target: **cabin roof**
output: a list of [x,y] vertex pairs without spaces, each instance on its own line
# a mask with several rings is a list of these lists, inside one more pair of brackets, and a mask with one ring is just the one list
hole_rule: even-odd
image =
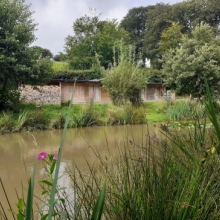
[[[102,79],[95,79],[87,80],[83,80],[73,79],[75,80],[71,79],[52,79],[51,82],[61,82],[72,83],[76,82],[77,83],[85,83],[87,82],[100,83],[102,82]],[[146,82],[147,85],[159,85],[164,84],[163,82]]]

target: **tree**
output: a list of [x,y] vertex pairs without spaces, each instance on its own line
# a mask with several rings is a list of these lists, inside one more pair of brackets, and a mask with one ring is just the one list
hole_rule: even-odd
[[202,24],[197,26],[193,29],[191,38],[185,38],[182,43],[182,46],[174,49],[170,49],[163,57],[164,67],[163,71],[167,74],[166,84],[174,90],[180,95],[191,94],[199,98],[206,93],[204,78],[206,78],[210,86],[210,89],[213,95],[218,96],[220,91],[220,73],[220,39],[218,35],[216,38],[215,31],[207,24]]
[[33,46],[32,48],[37,51],[35,52],[39,54],[39,58],[37,59],[47,58],[45,57],[53,58],[53,54],[52,53],[49,49],[40,47],[41,46]]
[[151,59],[151,63],[153,68],[160,69],[162,68],[160,60],[162,57],[161,51],[160,44],[163,39],[161,38],[163,33],[165,29],[169,28],[171,23],[177,23],[182,26],[181,33],[184,34],[190,35],[195,26],[199,25],[202,22],[204,22],[215,28],[216,32],[219,31],[220,17],[219,15],[220,11],[220,1],[216,0],[190,0],[177,3],[172,5],[160,3],[153,6],[148,10],[147,15],[145,37],[144,35],[143,51],[144,55],[149,59]]
[[217,0],[189,0],[191,1],[186,1],[175,4],[172,7],[172,16],[174,21],[178,22],[183,25],[186,29],[191,30],[197,25],[198,25],[202,22],[209,24],[209,25],[218,29],[218,27],[220,23],[220,15],[219,17],[220,11],[220,2]]
[[1,0],[0,5],[0,108],[4,107],[7,104],[19,97],[19,95],[16,91],[19,84],[26,83],[36,83],[46,76],[49,70],[50,72],[50,66],[43,71],[42,71],[42,65],[36,60],[37,56],[36,51],[29,47],[31,43],[33,43],[35,39],[34,33],[36,25],[33,21],[32,16],[32,12],[29,11],[29,6],[24,4],[24,0]]
[[164,30],[161,35],[161,39],[159,42],[159,47],[158,49],[161,55],[162,55],[168,51],[169,49],[178,47],[179,46],[180,46],[183,40],[186,35],[182,34],[181,30],[184,28],[183,26],[178,23],[174,22],[173,22],[171,26],[165,29]]
[[135,61],[135,54],[134,50],[131,46],[126,48],[122,43],[118,49],[119,52],[117,60],[115,59],[114,65],[109,69],[104,71],[103,76],[103,85],[107,90],[112,100],[115,105],[123,105],[129,102],[135,106],[140,105],[141,101],[141,93],[142,89],[146,87],[146,80],[139,65]]
[[159,42],[161,39],[161,35],[164,29],[170,26],[170,22],[172,22],[171,17],[171,13],[172,7],[168,4],[158,3],[160,4],[157,4],[149,10],[148,11],[148,16],[146,22],[146,29],[143,46],[143,51],[146,57],[151,60],[152,67],[156,69],[161,69],[161,63],[157,60],[161,59],[161,55],[160,55],[158,50],[159,46]]
[[67,54],[67,58],[71,67],[74,69],[91,69],[93,64],[96,64],[98,59],[100,61],[101,65],[107,68],[109,64],[113,62],[113,53],[112,49],[114,45],[115,41],[123,39],[128,40],[128,33],[123,29],[118,26],[116,20],[108,21],[100,21],[99,15],[93,14],[91,15],[86,15],[76,20],[73,25],[74,35],[66,37],[66,44],[65,49]]
[[[131,39],[130,43],[136,47],[136,54],[142,52],[144,37],[144,36],[146,29],[146,20],[148,16],[148,10],[154,7],[155,6],[149,6],[145,7],[135,7],[129,10],[127,14],[122,20],[120,24],[121,27],[123,28],[128,32]],[[143,59],[145,59],[144,56]]]
[[53,57],[54,61],[66,61],[66,54],[65,54],[61,52],[58,53],[58,54]]

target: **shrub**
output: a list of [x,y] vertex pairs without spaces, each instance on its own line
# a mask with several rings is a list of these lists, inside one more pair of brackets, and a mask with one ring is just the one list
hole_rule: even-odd
[[142,73],[140,66],[136,62],[134,58],[135,57],[134,53],[134,49],[130,47],[128,48],[121,44],[118,49],[118,53],[114,52],[118,57],[117,61],[115,56],[114,66],[106,70],[103,74],[103,85],[108,92],[112,100],[114,105],[122,105],[126,104],[130,102],[132,105],[137,106],[142,102],[141,97],[141,93],[142,89],[146,87],[146,79]]

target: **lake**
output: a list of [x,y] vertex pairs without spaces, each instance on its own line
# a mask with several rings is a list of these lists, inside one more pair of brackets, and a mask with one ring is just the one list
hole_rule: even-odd
[[[16,202],[18,201],[15,189],[16,189],[20,197],[22,194],[22,184],[25,189],[27,188],[27,181],[32,174],[34,161],[36,157],[40,152],[45,151],[49,153],[57,154],[62,134],[62,130],[49,130],[51,131],[28,132],[0,135],[0,176],[12,206],[15,207]],[[160,130],[159,126],[151,124],[152,125],[137,125],[115,126],[99,126],[83,128],[68,129],[65,141],[61,167],[61,172],[65,173],[66,166],[71,167],[74,162],[81,170],[87,170],[87,165],[86,160],[93,164],[98,160],[94,152],[98,152],[102,156],[108,157],[109,152],[114,152],[119,145],[123,146],[124,140],[128,140],[135,141],[135,143],[141,143],[144,136],[148,135],[148,130],[152,133],[157,134]],[[41,179],[42,175],[42,161],[37,162],[36,182]],[[4,208],[8,209],[7,202],[3,192],[2,187],[0,187],[0,201]],[[64,177],[64,178],[59,181],[63,181],[62,185],[68,186],[70,181]],[[41,193],[37,187],[34,194]]]

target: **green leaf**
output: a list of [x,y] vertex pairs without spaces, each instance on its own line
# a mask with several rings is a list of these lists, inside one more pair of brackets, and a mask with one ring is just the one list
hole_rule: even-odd
[[17,220],[24,220],[24,216],[19,212],[17,215]]
[[41,194],[43,195],[47,193],[48,195],[50,192],[50,190],[44,190],[44,192],[43,190]]
[[21,197],[18,201],[17,207],[18,207],[19,212],[23,212],[24,208],[24,202],[22,198]]
[[58,199],[64,204],[65,203],[65,199],[63,198]]
[[28,189],[27,202],[25,217],[25,220],[30,220],[32,216],[32,211],[33,195],[33,188],[32,179],[30,178]]
[[66,187],[62,187],[58,188],[58,191],[64,190],[68,188]]
[[205,103],[206,107],[208,111],[209,115],[208,115],[210,120],[212,123],[215,129],[217,137],[219,142],[217,147],[216,148],[217,154],[220,155],[220,128],[217,117],[214,107],[213,102],[210,91],[208,83],[206,77],[205,80],[206,90],[207,92],[208,102]]
[[50,161],[54,161],[53,160],[54,155],[52,154],[48,154],[48,158]]
[[52,175],[53,174],[56,163],[56,160],[54,160],[50,168],[50,174]]
[[52,186],[52,182],[45,180],[44,180],[40,181],[40,182],[44,183],[49,186]]
[[49,214],[45,214],[41,219],[42,220],[46,220],[48,215]]
[[57,215],[64,216],[62,217],[68,218],[68,216],[67,212],[63,211],[59,211],[58,213],[57,211]]
[[32,206],[33,202],[34,190],[35,172],[36,174],[36,162],[37,158],[35,158],[34,167],[32,175],[32,178],[30,178],[28,189],[28,193],[26,203],[25,219],[25,220],[29,220],[32,219]]
[[93,212],[91,220],[100,220],[103,212],[104,202],[105,202],[106,188],[106,183],[105,183],[100,193],[99,197],[93,210]]

